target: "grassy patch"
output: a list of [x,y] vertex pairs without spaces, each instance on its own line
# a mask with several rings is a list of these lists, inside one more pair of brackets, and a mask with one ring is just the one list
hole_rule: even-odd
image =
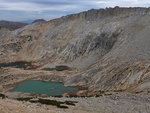
[[67,66],[56,66],[55,70],[56,68],[56,71],[62,71],[71,69]]
[[40,102],[39,103],[48,105],[57,106],[59,108],[69,108],[66,106],[60,105],[65,103],[63,102],[62,102],[54,100],[48,100],[44,99],[40,99],[36,102]]
[[64,96],[61,95],[56,95],[58,96],[52,96],[55,97],[60,98]]
[[77,98],[75,97],[85,98],[92,97],[96,97],[94,96],[99,97],[95,95],[83,95],[79,96],[75,95],[70,95],[68,97],[70,98],[73,97]]
[[95,95],[95,97],[101,97],[103,95],[101,94],[99,95]]
[[104,94],[105,96],[109,96],[113,94],[110,93],[108,94]]
[[14,62],[6,63],[2,63],[1,62],[0,67],[9,67],[22,68],[26,70],[27,69],[35,69],[36,67],[31,64],[33,63],[29,62],[19,61],[21,62]]
[[0,93],[0,98],[4,99],[8,96],[4,96],[6,95]]
[[[45,105],[52,105],[52,106],[55,106],[59,108],[64,108],[67,109],[68,108],[68,106],[65,106],[65,105],[72,105],[72,106],[75,106],[75,103],[78,103],[74,101],[65,101],[66,102],[56,101],[56,100],[38,99],[38,100],[32,100],[32,98],[17,98],[18,101],[28,101],[32,103],[41,103],[41,104],[45,104]],[[64,105],[64,104],[66,104]],[[62,104],[63,104],[63,105]]]
[[64,65],[60,66],[56,66],[55,68],[45,68],[42,70],[51,71],[56,71],[54,70],[58,71],[61,71],[70,70],[71,68],[67,66],[62,66]]
[[17,98],[18,101],[29,101],[33,98],[27,97],[25,98]]
[[134,93],[137,93],[135,94],[141,93],[144,91],[139,91]]
[[65,104],[75,106],[75,103],[78,103],[74,101],[65,101]]
[[49,71],[54,71],[56,69],[54,68],[45,68],[42,70]]

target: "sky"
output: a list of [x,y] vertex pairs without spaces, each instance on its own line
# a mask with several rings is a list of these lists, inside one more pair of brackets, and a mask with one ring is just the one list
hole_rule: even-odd
[[122,7],[150,7],[150,0],[0,0],[0,20],[19,21],[31,20],[38,19],[42,19],[49,20],[63,16],[70,14],[77,13],[91,9],[97,9],[102,8],[119,6]]

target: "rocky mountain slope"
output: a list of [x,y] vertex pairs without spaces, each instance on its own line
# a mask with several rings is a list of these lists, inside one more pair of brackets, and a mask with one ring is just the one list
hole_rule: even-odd
[[0,63],[5,63],[23,61],[30,62],[38,69],[51,68],[62,65],[67,66],[73,71],[73,74],[68,74],[69,77],[64,79],[64,85],[75,85],[84,86],[88,87],[88,90],[92,92],[97,91],[123,91],[136,92],[145,91],[149,90],[150,86],[150,62],[149,58],[150,54],[150,8],[122,8],[116,7],[112,8],[95,10],[94,9],[84,12],[78,14],[70,15],[46,22],[42,23],[43,22],[34,23],[13,31],[0,32]]

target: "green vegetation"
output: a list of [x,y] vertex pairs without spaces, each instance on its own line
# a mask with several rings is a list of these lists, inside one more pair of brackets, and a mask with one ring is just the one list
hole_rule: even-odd
[[59,108],[63,108],[67,109],[69,107],[61,104],[63,104],[75,106],[75,103],[78,103],[74,101],[67,101],[63,102],[54,100],[40,99],[36,100],[32,100],[32,98],[28,97],[26,98],[17,98],[18,101],[28,101],[32,103],[41,103],[42,104],[55,106]]
[[56,66],[55,70],[56,68],[56,71],[62,71],[71,69],[67,66]]
[[55,97],[60,98],[64,96],[61,95],[55,95],[57,96],[52,96]]
[[18,101],[29,101],[33,98],[28,97],[26,98],[17,98]]
[[55,71],[53,70],[59,71],[70,70],[70,67],[66,66],[62,66],[64,65],[60,66],[56,66],[55,68],[45,68],[42,70],[51,71]]
[[65,101],[65,104],[75,106],[75,103],[78,103],[74,101]]
[[29,62],[19,61],[21,62],[14,62],[6,63],[2,63],[1,62],[0,67],[13,67],[27,69],[35,69],[36,67],[31,64],[33,63]]
[[75,95],[70,95],[68,96],[69,98],[74,97],[79,97],[83,98],[92,97],[98,97],[103,96],[101,94],[99,95],[83,95],[79,96]]
[[32,100],[29,102],[34,103],[39,103],[48,105],[57,106],[59,108],[69,108],[66,106],[64,106],[60,104],[64,104],[66,103],[54,100],[50,100],[42,99],[38,99],[40,100],[32,101]]
[[108,94],[104,94],[105,96],[109,96],[113,94],[110,93]]
[[42,70],[49,71],[54,71],[56,69],[54,68],[45,68]]
[[[136,94],[144,92],[142,91],[137,91]],[[148,93],[149,93],[149,92],[148,91]]]
[[96,95],[95,97],[99,97],[103,95],[101,93],[100,95]]
[[6,95],[0,93],[0,98],[4,99],[8,96],[4,96]]

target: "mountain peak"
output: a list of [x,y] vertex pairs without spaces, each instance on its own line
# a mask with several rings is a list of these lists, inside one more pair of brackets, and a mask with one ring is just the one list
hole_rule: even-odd
[[46,22],[46,20],[42,19],[37,19],[35,20],[31,23],[42,22]]

